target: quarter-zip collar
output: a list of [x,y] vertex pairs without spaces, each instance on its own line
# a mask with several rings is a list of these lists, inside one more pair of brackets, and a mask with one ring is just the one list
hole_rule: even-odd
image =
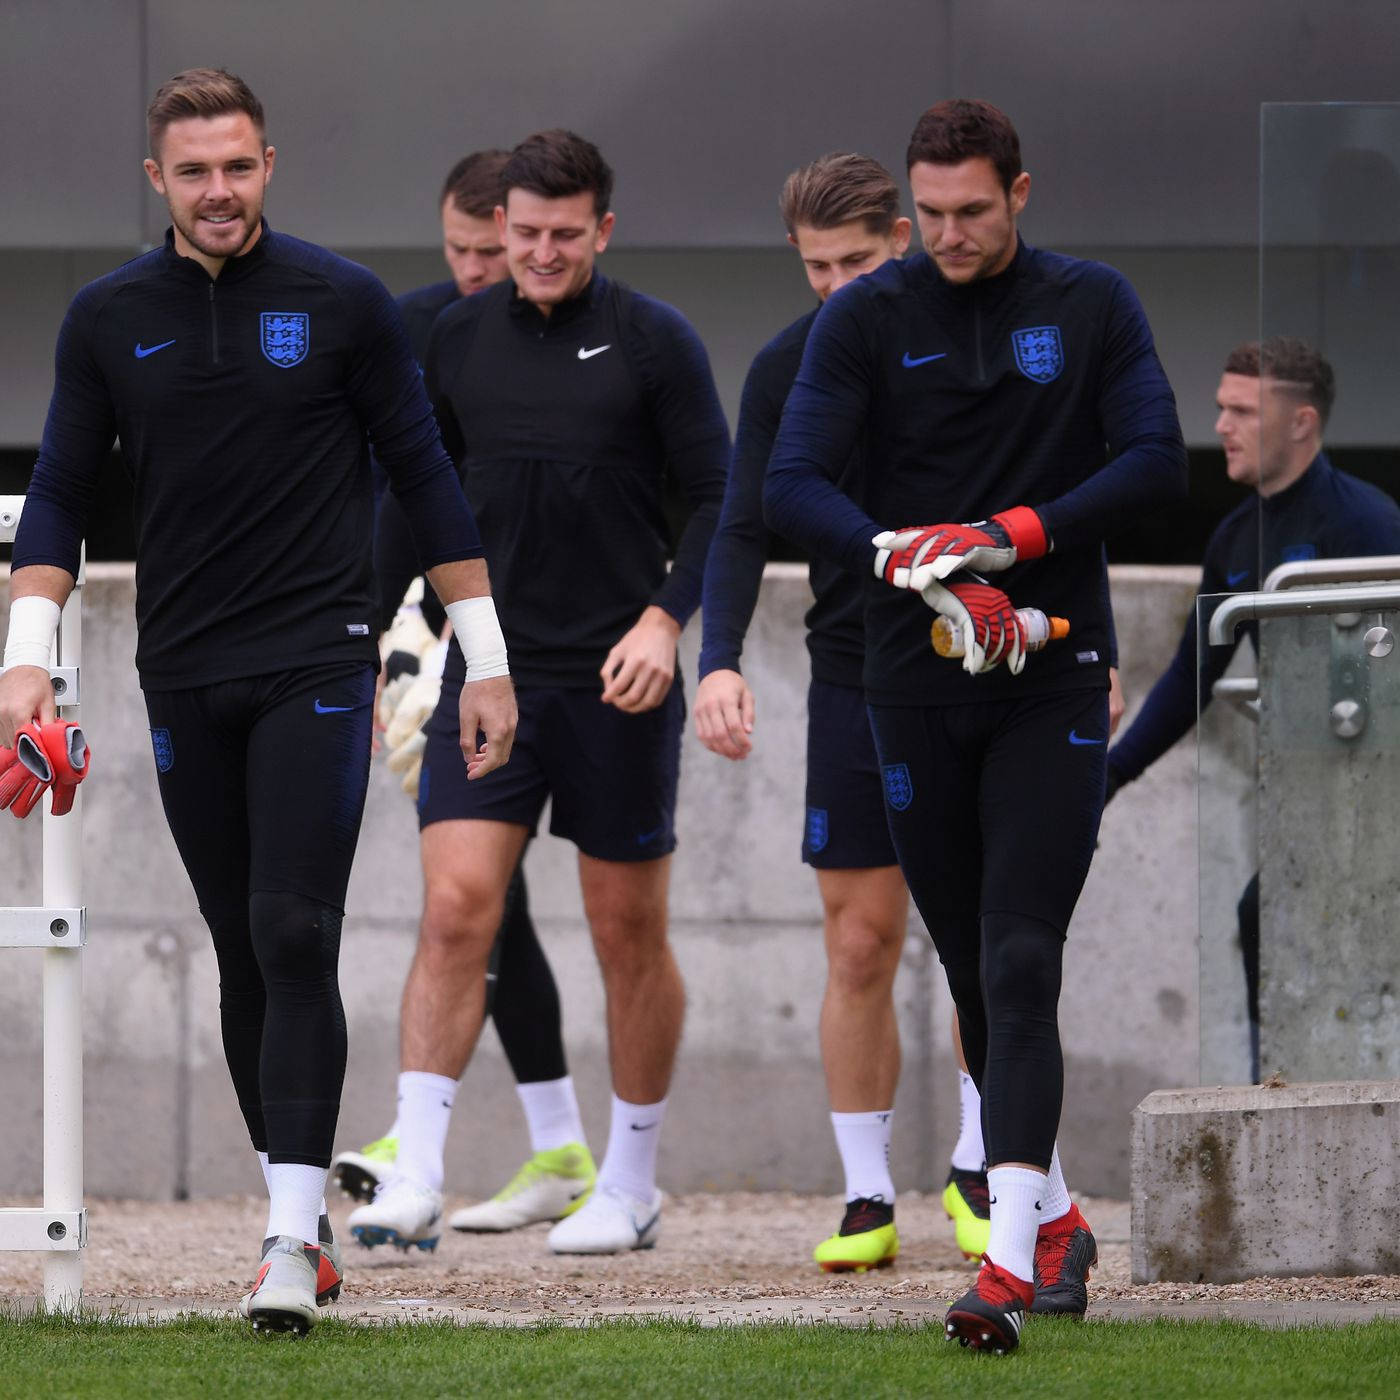
[[226,259],[217,279],[211,277],[203,266],[196,259],[183,256],[175,248],[173,227],[167,228],[164,242],[167,261],[175,272],[200,283],[239,281],[251,275],[265,262],[268,246],[274,236],[265,218],[261,222],[261,235],[246,253]]
[[588,283],[577,295],[555,305],[546,317],[534,303],[521,295],[517,286],[509,304],[509,312],[527,329],[542,336],[552,327],[569,325],[589,313],[598,305],[607,286],[607,279],[595,270]]

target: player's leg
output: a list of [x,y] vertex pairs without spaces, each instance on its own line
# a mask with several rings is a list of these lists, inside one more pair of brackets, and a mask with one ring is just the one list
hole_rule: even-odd
[[1237,906],[1238,927],[1246,987],[1246,1001],[1249,1029],[1250,1057],[1250,1082],[1259,1083],[1261,1076],[1259,978],[1260,974],[1260,950],[1259,875],[1256,871],[1243,891]]
[[515,1079],[531,1142],[531,1155],[505,1186],[489,1200],[455,1212],[449,1222],[454,1230],[491,1232],[508,1230],[543,1221],[555,1221],[576,1210],[591,1189],[596,1173],[586,1142],[563,1044],[560,1001],[553,974],[530,915],[522,861],[512,876],[488,975],[487,1004]]
[[374,675],[369,667],[358,663],[257,678],[248,683],[250,719],[247,742],[247,816],[249,836],[249,930],[267,993],[259,1080],[268,1142],[270,1205],[262,1268],[243,1309],[256,1326],[303,1328],[310,1324],[305,1298],[323,1296],[339,1284],[339,1257],[325,1218],[324,1189],[334,1136],[345,1063],[345,1022],[338,984],[338,956],[345,897],[367,786]]
[[551,1230],[550,1245],[557,1252],[596,1253],[650,1247],[656,1237],[661,1195],[654,1184],[657,1147],[684,1011],[684,988],[667,936],[667,905],[684,701],[677,685],[657,709],[640,715],[626,715],[586,692],[558,692],[550,755],[554,804],[550,826],[578,846],[581,891],[605,988],[613,1093],[609,1140],[593,1194],[582,1207]]
[[535,704],[530,690],[519,691],[520,723],[510,765],[469,783],[459,744],[458,710],[461,682],[447,680],[428,726],[418,798],[425,899],[417,944],[404,991],[401,1013],[397,1160],[370,1203],[351,1213],[350,1228],[367,1247],[383,1243],[432,1249],[440,1234],[444,1147],[458,1080],[476,1044],[484,1017],[486,976],[492,947],[503,916],[507,888],[547,795],[535,756]]
[[845,1179],[845,1212],[837,1232],[815,1246],[814,1259],[829,1272],[890,1265],[899,1252],[894,1220],[895,1190],[889,1171],[894,1096],[901,1063],[893,987],[906,932],[908,899],[885,822],[879,771],[862,691],[814,680],[809,688],[803,861],[815,868],[824,909],[824,938],[828,972],[819,1025],[833,1127]]
[[1082,1316],[1087,1304],[1086,1280],[1098,1255],[1091,1231],[1066,1191],[1055,1148],[1064,1075],[1057,1020],[1064,937],[1093,857],[1103,803],[1106,745],[1070,743],[1070,736],[1107,738],[1107,693],[1094,690],[1021,700],[1001,718],[985,755],[981,796],[985,852],[982,889],[983,987],[987,1005],[987,1066],[982,1085],[990,1188],[994,1198],[1022,1201],[1022,1211],[993,1212],[989,1257],[1004,1259],[1017,1276],[1031,1228],[1036,1312]]

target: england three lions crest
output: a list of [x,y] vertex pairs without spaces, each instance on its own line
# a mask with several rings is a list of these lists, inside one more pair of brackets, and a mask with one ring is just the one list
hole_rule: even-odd
[[290,368],[304,360],[309,350],[309,317],[308,313],[262,312],[261,317],[261,348],[265,358],[278,367]]
[[1037,383],[1048,383],[1058,377],[1064,366],[1064,354],[1059,328],[1055,326],[1042,326],[1012,331],[1012,341],[1017,367],[1028,378]]

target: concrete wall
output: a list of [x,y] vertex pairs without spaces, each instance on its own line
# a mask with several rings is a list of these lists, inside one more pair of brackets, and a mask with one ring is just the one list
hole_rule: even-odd
[[[800,863],[806,664],[800,620],[809,596],[801,570],[770,567],[745,664],[760,699],[756,754],[732,766],[686,738],[672,909],[675,946],[689,986],[689,1015],[660,1164],[663,1184],[675,1190],[751,1187],[840,1190],[815,1031],[824,973],[816,882]],[[159,1198],[257,1188],[259,1180],[221,1059],[213,954],[159,809],[144,711],[131,666],[133,585],[129,567],[98,566],[85,591],[84,721],[97,758],[83,791],[91,938],[86,954],[87,1178],[91,1192]],[[1127,1194],[1130,1112],[1149,1090],[1198,1082],[1194,756],[1188,742],[1115,799],[1068,947],[1062,1013],[1067,1069],[1062,1153],[1077,1189]],[[421,890],[413,812],[391,776],[377,764],[350,894],[341,965],[351,1044],[340,1142],[352,1146],[380,1133],[392,1116],[398,998],[410,955]],[[957,1098],[942,972],[915,918],[896,989],[904,1050],[893,1160],[903,1188],[940,1185],[957,1127]],[[579,907],[572,847],[545,834],[528,856],[531,903],[562,989],[567,1042],[592,1143],[604,1144],[608,1104],[601,988]],[[0,1176],[15,1193],[40,1186],[40,953],[5,952],[0,990]],[[528,1149],[506,1064],[489,1030],[461,1090],[449,1151],[449,1188],[489,1194]],[[1194,570],[1136,568],[1115,573],[1115,601],[1129,695],[1140,700],[1172,651],[1195,585]],[[0,869],[7,904],[39,900],[39,824],[6,824]],[[684,638],[686,676],[694,677],[695,625]]]

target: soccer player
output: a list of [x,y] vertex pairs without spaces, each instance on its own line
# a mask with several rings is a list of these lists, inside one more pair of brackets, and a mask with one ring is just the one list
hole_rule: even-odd
[[[1281,562],[1400,553],[1400,507],[1383,491],[1333,467],[1322,448],[1323,435],[1336,394],[1333,368],[1312,346],[1296,338],[1277,337],[1236,347],[1227,358],[1217,392],[1216,431],[1222,442],[1229,479],[1255,491],[1220,523],[1208,543],[1202,567],[1201,595],[1257,590],[1262,579]],[[1196,608],[1187,617],[1178,651],[1147,697],[1134,722],[1108,754],[1107,796],[1135,779],[1192,728],[1235,652],[1233,647],[1198,648]],[[1257,872],[1247,885],[1238,907],[1250,1033],[1251,1079],[1259,1079],[1259,882]],[[1257,650],[1257,626],[1245,628]]]
[[507,759],[515,722],[514,702],[476,527],[444,450],[390,296],[364,268],[268,228],[261,214],[275,159],[257,97],[226,71],[195,68],[166,81],[150,105],[148,179],[168,204],[172,223],[163,245],[80,290],[57,340],[55,389],[14,552],[10,626],[0,690],[0,736],[8,744],[16,725],[55,714],[46,661],[61,606],[74,584],[89,503],[115,436],[136,482],[138,670],[146,699],[163,808],[213,939],[220,972],[222,1040],[241,1109],[268,1183],[270,1207],[260,1271],[243,1308],[257,1327],[307,1329],[340,1282],[322,1205],[345,1063],[345,1026],[336,978],[343,901],[365,793],[376,655],[369,544],[371,501],[368,437],[414,525],[422,557],[472,659],[462,696],[463,776],[484,777]]
[[[579,1205],[596,1178],[563,1045],[559,995],[552,971],[530,916],[523,871],[518,865],[507,892],[504,916],[494,947],[485,1000],[515,1078],[533,1153],[494,1198],[453,1214],[450,1224],[459,1230],[498,1231],[561,1218]],[[465,156],[448,172],[439,201],[444,253],[452,278],[405,294],[398,299],[415,359],[424,363],[431,326],[444,308],[509,278],[504,245],[494,214],[505,195],[500,180],[510,153],[490,149]],[[376,538],[376,567],[380,590],[380,624],[386,628],[419,565],[407,516],[392,496],[383,500]],[[332,1176],[347,1194],[367,1202],[397,1160],[398,1122],[358,1151],[341,1152],[333,1162]],[[430,630],[440,634],[445,619],[426,590],[422,609]]]
[[[569,131],[537,133],[516,147],[503,175],[507,196],[498,216],[512,278],[448,309],[434,325],[427,356],[426,383],[507,593],[520,590],[501,616],[522,698],[522,729],[508,780],[465,784],[446,760],[456,742],[455,697],[462,661],[451,652],[438,709],[430,722],[419,796],[425,899],[418,946],[403,997],[399,1162],[373,1202],[353,1212],[350,1225],[364,1243],[430,1244],[439,1234],[444,1143],[456,1086],[481,1030],[486,966],[510,875],[550,798],[552,831],[577,845],[582,897],[604,981],[614,1095],[609,1141],[592,1196],[549,1232],[556,1252],[603,1253],[649,1247],[657,1237],[661,1197],[654,1184],[657,1146],[683,1013],[684,991],[667,939],[667,896],[684,704],[676,675],[676,638],[699,602],[703,563],[723,492],[728,438],[707,358],[693,330],[677,312],[606,278],[594,268],[613,231],[612,172],[595,146]],[[662,484],[673,473],[695,506],[667,573]]]
[[[1185,490],[1185,455],[1173,400],[1140,305],[1126,281],[1108,267],[1031,249],[1016,231],[1031,188],[1012,123],[991,104],[956,99],[934,105],[917,122],[906,156],[924,255],[890,262],[831,297],[815,319],[769,465],[764,504],[773,528],[867,577],[865,687],[896,856],[949,977],[969,1069],[983,1094],[991,1220],[989,1244],[975,1286],[948,1311],[947,1333],[974,1347],[1006,1352],[1016,1347],[1026,1309],[1083,1313],[1094,1236],[1066,1191],[1054,1147],[1063,1084],[1057,1010],[1064,935],[1092,855],[1104,794],[1110,624],[1103,536]],[[1072,619],[1073,636],[1027,661],[1028,632],[1012,601]],[[962,667],[932,652],[928,630],[935,611],[953,622],[964,651]],[[858,441],[866,468],[853,494],[835,481]]]

